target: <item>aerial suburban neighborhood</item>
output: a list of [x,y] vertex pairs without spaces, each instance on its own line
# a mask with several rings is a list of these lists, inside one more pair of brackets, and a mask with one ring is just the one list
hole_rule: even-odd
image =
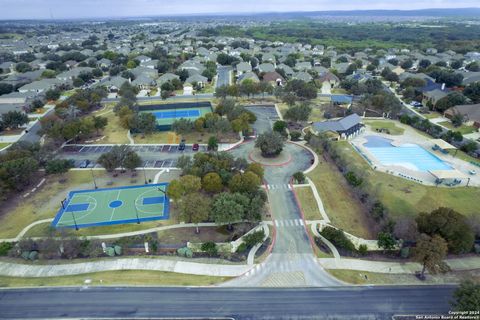
[[398,10],[342,11],[299,9],[263,9],[252,15],[241,12],[219,14],[149,15],[96,16],[93,12],[54,18],[50,7],[47,17],[22,15],[23,9],[8,1],[12,15],[0,16],[0,319],[440,319],[480,319],[480,8],[446,9]]

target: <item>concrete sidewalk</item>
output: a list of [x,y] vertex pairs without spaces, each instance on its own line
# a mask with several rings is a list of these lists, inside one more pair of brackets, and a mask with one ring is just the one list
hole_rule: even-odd
[[[320,258],[319,261],[322,266],[326,269],[337,269],[354,270],[381,273],[388,273],[397,274],[414,273],[421,270],[422,266],[418,263],[412,262],[407,262],[403,263],[395,262],[371,261],[359,259],[351,259],[343,258],[339,259],[331,258]],[[445,260],[445,261],[453,271],[460,271],[480,269],[480,257],[464,257],[466,258],[450,259]]]
[[246,272],[254,266],[242,265],[209,264],[174,260],[135,258],[120,258],[116,259],[105,259],[98,261],[68,264],[50,265],[34,265],[4,262],[0,262],[0,275],[12,277],[47,277],[64,276],[116,270],[139,270],[160,271],[199,275],[230,277],[236,277]]

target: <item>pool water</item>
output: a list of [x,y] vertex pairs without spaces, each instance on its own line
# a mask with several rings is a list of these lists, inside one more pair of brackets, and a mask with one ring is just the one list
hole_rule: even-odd
[[392,140],[387,139],[375,136],[366,136],[367,141],[364,145],[368,150],[378,161],[384,165],[394,165],[406,167],[408,169],[426,172],[434,170],[452,170],[450,166],[434,155],[416,144],[407,144],[397,147],[391,144]]

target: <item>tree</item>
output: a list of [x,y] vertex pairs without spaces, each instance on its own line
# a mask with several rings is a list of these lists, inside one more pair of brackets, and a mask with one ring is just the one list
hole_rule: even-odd
[[412,68],[413,64],[413,61],[409,59],[410,60],[405,60],[405,61],[401,63],[401,67],[406,70]]
[[255,173],[248,171],[244,173],[238,173],[234,175],[230,181],[229,186],[231,192],[236,193],[236,192],[241,193],[254,193],[260,187],[261,181],[259,177]]
[[140,157],[137,153],[133,151],[129,151],[126,155],[124,159],[122,167],[123,167],[131,171],[134,171],[136,168],[141,166],[142,165],[142,161]]
[[61,91],[58,89],[50,89],[45,92],[45,97],[47,100],[54,101],[59,99],[61,94]]
[[12,129],[16,129],[21,126],[28,123],[29,121],[28,117],[25,113],[17,111],[10,111],[2,115],[2,123],[4,127]]
[[419,66],[419,67],[424,69],[430,66],[431,65],[431,61],[427,59],[422,59],[421,61],[420,59]]
[[448,267],[443,260],[446,256],[447,252],[447,243],[441,236],[437,235],[431,237],[427,235],[422,234],[414,249],[413,253],[413,257],[415,261],[422,264],[422,269],[421,274],[423,278],[426,270],[427,271],[432,274],[435,274],[439,272],[444,272],[448,271]]
[[391,250],[395,247],[396,243],[395,239],[392,234],[385,232],[380,232],[378,235],[378,246],[384,249],[385,250]]
[[201,245],[201,250],[205,252],[210,256],[216,256],[218,253],[218,249],[216,244],[217,243],[209,241],[211,242],[206,242]]
[[287,127],[287,123],[286,122],[281,120],[277,120],[273,125],[273,130],[281,134],[285,133]]
[[238,194],[225,193],[221,193],[215,197],[212,207],[212,217],[216,224],[220,225],[227,224],[230,231],[233,223],[241,221],[244,213],[245,207],[241,204],[247,201],[248,203],[248,198],[242,195]]
[[101,166],[105,168],[107,172],[113,172],[119,165],[118,160],[115,156],[115,155],[110,152],[106,153],[104,153],[99,157],[97,161]]
[[0,83],[0,95],[11,93],[14,89],[14,87],[10,84],[4,83]]
[[207,174],[202,178],[202,187],[206,192],[213,193],[217,193],[221,191],[222,191],[223,187],[222,180],[219,174],[215,172],[211,172]]
[[218,148],[218,140],[215,136],[211,136],[208,140],[207,150],[208,149],[210,151],[216,151]]
[[286,112],[284,118],[287,119],[298,122],[301,121],[308,121],[308,119],[311,113],[312,109],[309,105],[305,104],[302,104],[298,105],[289,107]]
[[94,125],[94,127],[97,131],[97,135],[98,135],[100,130],[104,129],[108,123],[108,118],[104,117],[97,116],[93,116],[92,118]]
[[184,195],[197,192],[200,191],[201,187],[201,180],[199,177],[191,175],[184,175],[186,176],[182,176],[179,180],[182,186]]
[[38,169],[39,165],[38,161],[30,157],[24,157],[15,159],[4,161],[0,163],[0,181],[2,181],[2,188],[6,188],[8,190],[22,190],[24,186],[28,185],[31,181],[32,178],[36,173]]
[[20,62],[15,66],[15,70],[20,73],[24,73],[32,70],[32,68],[28,63],[24,62]]
[[418,229],[417,224],[414,218],[410,217],[402,217],[395,221],[394,232],[395,237],[402,240],[411,242],[415,241],[418,237]]
[[168,186],[166,192],[167,196],[171,199],[176,203],[178,203],[179,199],[182,197],[183,193],[183,187],[180,181],[176,180],[172,180]]
[[252,163],[248,165],[246,169],[247,172],[250,171],[254,173],[262,180],[264,176],[264,170],[262,166],[258,163]]
[[147,112],[143,113],[138,113],[134,119],[133,128],[132,128],[135,132],[139,132],[143,134],[143,135],[147,135],[151,134],[156,130],[157,122],[156,123],[156,118],[152,113]]
[[459,105],[465,104],[466,100],[465,96],[461,93],[457,92],[452,92],[445,97],[441,99],[436,103],[435,108],[437,110],[441,112],[442,112],[454,106]]
[[196,233],[199,233],[198,223],[200,223],[208,219],[211,206],[210,198],[197,192],[196,192],[185,195],[179,205],[180,218],[183,221],[196,224]]
[[271,132],[266,132],[259,135],[255,143],[255,147],[260,148],[261,152],[264,157],[271,157],[278,156],[282,152],[284,145],[284,140],[282,136],[278,132],[270,131]]
[[416,220],[419,232],[424,233],[430,236],[438,235],[447,241],[449,251],[456,254],[463,253],[467,253],[471,251],[474,241],[474,233],[471,227],[469,226],[465,217],[452,209],[441,207],[429,213],[420,213]]
[[295,173],[294,172],[293,177],[294,179],[297,183],[301,184],[305,183],[306,177],[304,173],[300,171],[299,171]]
[[476,311],[480,310],[480,285],[470,280],[465,280],[467,281],[463,281],[453,294],[454,300],[452,303],[452,305],[455,311]]
[[464,94],[466,96],[471,99],[473,103],[480,103],[480,82],[474,82],[465,87]]
[[476,72],[480,71],[480,64],[477,62],[472,62],[465,66],[467,67],[464,67],[468,70],[472,72]]
[[69,171],[69,169],[74,167],[74,164],[72,160],[58,159],[55,159],[48,161],[45,167],[45,170],[47,174],[58,174],[62,175],[67,172]]

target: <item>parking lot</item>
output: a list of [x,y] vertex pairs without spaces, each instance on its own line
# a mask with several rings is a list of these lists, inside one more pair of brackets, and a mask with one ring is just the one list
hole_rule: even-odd
[[[192,149],[192,145],[186,145],[184,150],[179,150],[179,145],[132,145],[128,147],[139,154],[143,160],[143,167],[152,168],[171,168],[176,166],[177,158],[182,155],[196,153]],[[65,159],[73,159],[75,168],[88,168],[101,167],[95,162],[101,154],[111,151],[114,145],[68,145],[63,147],[61,157]],[[199,146],[198,152],[203,152],[207,151],[207,146]]]

